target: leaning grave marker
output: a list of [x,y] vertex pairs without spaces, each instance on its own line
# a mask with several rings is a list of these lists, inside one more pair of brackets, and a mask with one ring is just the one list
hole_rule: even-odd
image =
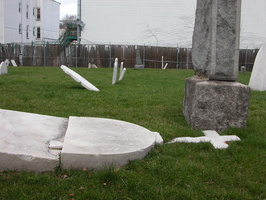
[[196,76],[186,79],[185,88],[185,94],[183,106],[183,113],[189,125],[196,129],[222,131],[229,127],[245,128],[247,119],[250,91],[250,87],[236,82],[238,74],[238,61],[239,49],[240,27],[240,22],[241,0],[206,0],[204,1],[197,1],[197,5],[195,27],[193,35],[192,56],[192,62]]

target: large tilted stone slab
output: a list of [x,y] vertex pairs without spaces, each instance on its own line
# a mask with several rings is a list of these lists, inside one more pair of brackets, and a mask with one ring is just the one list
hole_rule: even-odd
[[77,73],[69,68],[63,65],[62,64],[61,68],[66,74],[72,77],[75,81],[79,83],[85,88],[89,90],[96,91],[101,91],[92,84],[85,79]]
[[68,119],[43,115],[34,114],[0,109],[0,170],[20,170],[41,172],[44,171],[53,171],[59,164],[59,155],[60,151],[53,151],[48,149],[49,142],[52,140],[61,140],[65,133]]
[[61,156],[62,167],[66,169],[78,169],[87,168],[102,169],[106,167],[118,167],[127,164],[129,160],[141,159],[147,155],[147,154],[156,143],[160,137],[160,135],[138,125],[122,121],[109,119],[76,117],[69,117],[69,125],[66,134]]
[[240,39],[240,22],[241,0],[198,0],[196,13],[194,33],[193,33],[192,56],[192,62],[196,73],[201,76],[203,75],[213,80],[228,80],[233,81],[237,80],[238,74],[239,41]]
[[199,79],[195,77],[190,78],[186,79],[185,94],[183,109],[184,116],[189,125],[196,129],[205,130],[212,130],[221,131],[226,129],[230,127],[245,128],[248,115],[249,98],[250,94],[250,89],[248,86],[241,84],[237,82],[215,81],[210,81]]
[[260,49],[256,57],[253,68],[249,84],[252,90],[261,91],[266,91],[266,44],[264,44]]

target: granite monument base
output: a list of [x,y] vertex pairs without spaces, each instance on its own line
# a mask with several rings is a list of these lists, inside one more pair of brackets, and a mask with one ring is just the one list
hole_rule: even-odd
[[134,69],[144,69],[144,65],[136,65],[135,64]]
[[192,127],[196,129],[203,130],[211,130],[222,131],[230,127],[245,128],[247,120],[248,114],[248,110],[250,94],[250,88],[247,86],[237,82],[216,81],[212,81],[201,79],[196,76],[195,77],[187,78],[185,84],[185,95],[183,105],[183,113],[188,124]]

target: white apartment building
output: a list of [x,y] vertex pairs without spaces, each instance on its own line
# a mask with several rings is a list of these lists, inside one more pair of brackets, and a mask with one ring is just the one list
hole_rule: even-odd
[[[86,24],[81,33],[81,43],[107,44],[136,45],[167,46],[174,47],[178,46],[185,47],[191,47],[194,27],[196,4],[197,0],[81,0],[81,20]],[[257,48],[266,42],[266,0],[242,0],[241,19],[241,48]]]
[[57,40],[59,37],[59,25],[60,3],[54,0],[0,0],[0,43],[28,43],[40,41],[46,41]]

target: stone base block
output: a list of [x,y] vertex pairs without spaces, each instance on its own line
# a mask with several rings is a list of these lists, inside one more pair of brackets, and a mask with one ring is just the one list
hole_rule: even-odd
[[134,69],[144,69],[144,65],[136,65],[135,64]]
[[183,113],[188,124],[192,127],[196,129],[205,130],[211,130],[222,131],[230,127],[245,128],[247,120],[248,114],[249,99],[250,95],[250,89],[248,86],[235,82],[215,81],[203,80],[196,77],[192,77],[185,80],[185,95],[183,105]]

